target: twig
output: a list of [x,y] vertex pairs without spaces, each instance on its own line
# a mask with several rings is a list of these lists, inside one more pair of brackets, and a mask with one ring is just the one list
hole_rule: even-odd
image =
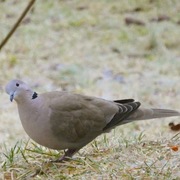
[[10,38],[17,28],[25,16],[32,6],[36,0],[31,0],[27,6],[24,10],[21,15],[17,21],[14,25],[13,27],[9,32],[3,41],[1,42],[0,47],[0,52],[1,50]]

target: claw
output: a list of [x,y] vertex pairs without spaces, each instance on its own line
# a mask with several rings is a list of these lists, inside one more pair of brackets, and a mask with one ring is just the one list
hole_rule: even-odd
[[52,160],[49,162],[58,163],[62,163],[66,161],[69,161],[71,158],[79,149],[67,149],[69,150],[65,151],[64,155],[56,160]]

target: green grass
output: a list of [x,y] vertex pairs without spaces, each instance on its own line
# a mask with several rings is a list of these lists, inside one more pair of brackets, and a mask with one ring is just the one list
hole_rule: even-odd
[[[0,53],[0,89],[1,93],[0,126],[0,179],[29,179],[130,179],[176,179],[180,177],[179,171],[180,163],[180,150],[174,152],[170,146],[180,146],[180,134],[169,130],[168,123],[172,121],[178,122],[179,118],[160,119],[144,122],[131,123],[117,128],[110,133],[99,137],[76,154],[71,161],[61,164],[49,163],[49,159],[55,159],[64,152],[53,151],[40,146],[28,139],[20,123],[16,105],[9,102],[9,98],[4,91],[4,87],[10,79],[17,78],[27,82],[38,92],[57,90],[65,90],[110,99],[135,98],[142,102],[142,106],[151,107],[179,109],[180,103],[180,77],[180,34],[178,21],[180,20],[179,11],[180,5],[179,0],[154,1],[124,0],[120,1],[114,0],[91,0],[55,1],[39,0],[13,36]],[[27,4],[27,1],[7,0],[0,2],[0,41],[4,38]],[[145,26],[131,25],[126,25],[125,17],[131,17],[144,22]],[[161,15],[169,16],[169,20],[158,22],[151,20]]]

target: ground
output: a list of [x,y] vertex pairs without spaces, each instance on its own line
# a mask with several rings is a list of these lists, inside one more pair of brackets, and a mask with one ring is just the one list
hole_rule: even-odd
[[[9,179],[56,179],[178,179],[180,175],[180,133],[172,131],[168,126],[169,122],[180,123],[179,117],[136,122],[119,127],[107,134],[100,136],[94,141],[85,147],[68,162],[62,164],[48,163],[48,160],[56,158],[59,152],[44,148],[29,140],[20,123],[15,102],[10,103],[8,95],[4,91],[4,87],[10,79],[20,79],[28,83],[37,93],[56,90],[63,90],[110,99],[136,98],[145,107],[180,109],[180,12],[180,0],[168,0],[164,1],[158,0],[124,0],[120,1],[114,0],[90,0],[61,0],[57,1],[39,0],[23,21],[21,25],[0,53],[0,89],[1,93],[0,126],[0,178]],[[27,4],[28,1],[6,0],[0,2],[0,42],[4,38]]]

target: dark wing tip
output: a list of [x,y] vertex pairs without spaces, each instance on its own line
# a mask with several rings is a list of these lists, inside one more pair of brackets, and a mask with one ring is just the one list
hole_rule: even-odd
[[130,103],[136,101],[133,99],[123,99],[121,100],[114,100],[114,102],[122,104]]
[[123,124],[123,121],[127,119],[134,111],[138,109],[141,104],[140,102],[136,102],[132,101],[134,102],[124,103],[125,104],[120,103],[119,105],[117,104],[119,107],[119,112],[116,113],[112,119],[103,129],[103,131],[114,128],[114,127],[118,125]]

